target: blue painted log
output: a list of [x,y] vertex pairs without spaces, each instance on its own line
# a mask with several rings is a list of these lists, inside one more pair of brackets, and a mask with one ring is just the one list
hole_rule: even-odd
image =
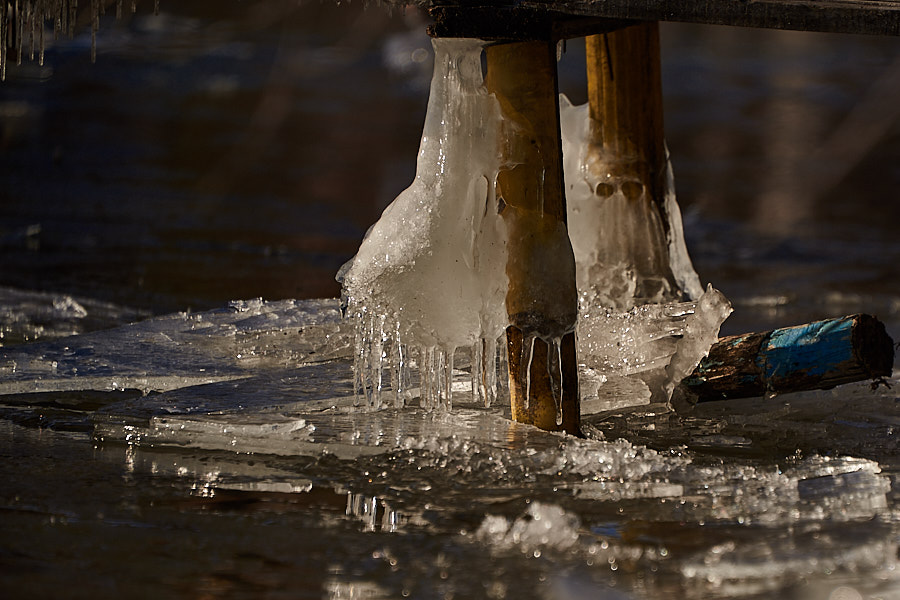
[[760,396],[770,393],[783,393],[817,389],[828,389],[840,384],[891,376],[894,357],[894,345],[881,322],[871,315],[858,314],[765,332],[726,337],[719,340],[691,375],[682,381],[684,388],[699,401],[709,401]]

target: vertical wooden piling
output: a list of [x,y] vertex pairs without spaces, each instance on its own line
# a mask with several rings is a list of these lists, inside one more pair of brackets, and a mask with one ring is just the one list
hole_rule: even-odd
[[[497,183],[498,204],[510,233],[507,308],[512,325],[507,330],[512,419],[546,429],[580,435],[580,415],[574,333],[577,305],[573,254],[566,230],[566,216],[560,136],[555,44],[548,41],[497,44],[486,48],[486,86],[497,98],[509,122],[507,142],[502,150],[507,163],[515,166],[499,173]],[[557,344],[545,342],[553,331],[570,330]]]
[[672,300],[680,299],[682,292],[672,271],[668,248],[669,222],[666,206],[668,163],[663,127],[663,103],[660,68],[659,26],[657,22],[642,22],[613,32],[586,37],[586,58],[591,135],[588,160],[599,201],[621,191],[631,205],[629,212],[635,220],[632,237],[625,246],[609,247],[610,261],[629,263],[637,278],[634,296],[638,303],[662,298]]
[[663,130],[663,110],[661,80],[659,31],[658,22],[644,22],[609,33],[586,37],[586,54],[589,108],[592,124],[592,139],[596,151],[618,158],[618,165],[647,185],[654,202],[661,202],[665,193],[666,157]]

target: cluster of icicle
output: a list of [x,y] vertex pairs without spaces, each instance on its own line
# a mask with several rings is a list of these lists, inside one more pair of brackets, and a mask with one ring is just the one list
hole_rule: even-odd
[[[44,58],[46,29],[51,28],[54,41],[62,35],[74,37],[78,18],[79,4],[78,0],[0,0],[0,81],[5,79],[7,62],[11,51],[17,64],[21,64],[27,55],[32,62],[37,54],[39,64],[44,65]],[[89,0],[91,29],[91,61],[96,60],[96,35],[99,29],[101,15],[105,15],[108,2],[104,0]],[[116,0],[116,18],[121,18],[126,4],[126,0]],[[137,12],[138,0],[127,0],[131,13]],[[158,13],[160,1],[154,0],[154,13]]]
[[[489,406],[505,373],[505,331],[510,322],[507,312],[507,238],[514,234],[519,216],[501,215],[495,194],[496,176],[503,168],[500,149],[511,130],[495,97],[485,90],[480,60],[483,43],[476,40],[436,39],[434,74],[414,182],[386,210],[366,236],[355,258],[340,271],[347,314],[356,324],[355,378],[359,396],[369,408],[405,405],[418,394],[423,409],[451,408],[454,362],[458,350],[470,348],[472,395]],[[604,165],[587,166],[589,118],[587,107],[573,107],[562,97],[561,120],[569,227],[579,289],[578,362],[611,375],[629,376],[648,368],[654,372],[653,394],[667,401],[675,384],[688,374],[707,352],[731,306],[715,289],[703,290],[686,251],[671,179],[661,216],[644,191],[638,203],[623,194],[624,183],[607,177],[596,180]],[[548,281],[559,275],[549,251],[527,268]],[[566,331],[543,331],[536,334],[550,344],[548,356],[559,356],[558,341]],[[551,305],[555,286],[545,284],[540,292]],[[609,351],[630,344],[632,353]],[[523,349],[533,348],[533,339],[525,339]],[[641,352],[641,361],[628,361]],[[530,367],[530,354],[522,362]]]
[[367,234],[354,260],[344,266],[338,278],[342,280],[348,317],[355,321],[357,333],[355,368],[357,386],[369,407],[378,408],[391,402],[400,407],[411,399],[416,375],[422,408],[451,408],[454,361],[458,348],[472,349],[472,393],[488,406],[497,395],[497,345],[508,323],[505,305],[508,282],[506,274],[506,225],[498,213],[493,184],[502,166],[499,156],[503,120],[497,100],[485,91],[480,59],[482,44],[473,40],[435,39],[435,68],[414,183],[397,197]]

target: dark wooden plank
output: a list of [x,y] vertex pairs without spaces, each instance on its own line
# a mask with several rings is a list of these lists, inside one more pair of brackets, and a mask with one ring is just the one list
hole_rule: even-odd
[[463,0],[419,0],[414,3],[428,10],[435,21],[431,29],[433,35],[451,37],[480,37],[488,39],[538,39],[575,37],[612,30],[632,21],[671,21],[764,28],[896,36],[900,35],[900,1],[892,0],[480,0],[468,2]]
[[708,356],[682,384],[699,402],[759,396],[769,393],[783,393],[817,389],[828,389],[841,384],[891,376],[894,356],[894,346],[882,323],[870,315],[859,314],[761,333],[755,333],[722,338],[712,348]]

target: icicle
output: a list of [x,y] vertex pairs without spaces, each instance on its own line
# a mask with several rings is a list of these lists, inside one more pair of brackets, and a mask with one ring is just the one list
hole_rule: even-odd
[[489,339],[485,341],[486,347],[484,357],[484,368],[486,384],[486,394],[484,400],[485,408],[489,408],[497,397],[497,372],[498,370],[496,357],[497,355],[497,338]]
[[439,384],[437,377],[436,365],[437,361],[435,346],[430,346],[428,350],[425,369],[425,375],[428,382],[427,389],[427,409],[432,410],[436,409]]
[[7,50],[6,52],[7,44],[8,16],[8,6],[6,0],[0,0],[0,80],[5,80],[6,64]]
[[77,21],[77,16],[78,0],[71,0],[69,7],[69,13],[67,19],[68,26],[67,33],[70,39],[74,39],[75,29]]
[[[404,345],[399,345],[400,351],[402,354],[402,364],[400,369],[401,395],[402,406],[406,406],[412,401],[412,358],[411,347]],[[398,324],[398,340],[399,338],[399,322]]]
[[448,412],[452,410],[452,392],[453,374],[455,355],[455,348],[450,348],[446,353],[445,376],[445,390],[444,407]]
[[40,38],[39,43],[39,66],[44,66],[45,40],[44,34],[46,15],[43,2],[41,3],[39,11],[39,34]]
[[[526,387],[525,410],[529,410],[530,398],[531,374],[531,369],[534,351],[534,346],[536,337],[530,337],[528,356],[526,364]],[[524,350],[524,343],[523,348]]]
[[431,410],[433,407],[433,385],[434,363],[434,348],[422,346],[420,350],[419,370],[420,376],[420,407],[426,410]]
[[443,409],[445,389],[445,354],[442,348],[436,348],[436,354],[433,375],[435,380],[434,393],[434,403],[433,408],[438,410]]
[[[557,426],[561,426],[562,422],[563,408],[562,404],[563,396],[563,379],[561,349],[561,338],[555,338],[547,344],[547,349],[546,370],[550,384],[550,389],[555,407],[555,420]],[[554,372],[558,372],[559,376],[558,383],[554,378]]]
[[385,315],[380,315],[373,324],[373,336],[374,344],[372,354],[374,358],[371,364],[373,385],[373,400],[371,408],[378,410],[382,407],[383,375],[383,371],[385,355],[385,344],[386,336],[384,330]]
[[100,4],[100,0],[92,0],[91,5],[91,62],[92,64],[96,62],[96,39],[99,28]]
[[485,402],[486,389],[485,382],[485,377],[484,340],[478,340],[472,345],[471,352],[471,385],[473,398],[477,403]]
[[22,6],[20,0],[16,0],[14,10],[13,22],[15,30],[16,40],[16,49],[17,53],[16,64],[21,65],[22,63],[24,43],[24,22]]
[[393,334],[391,341],[392,359],[390,367],[391,379],[391,388],[394,393],[394,408],[402,408],[405,404],[405,400],[404,396],[406,389],[404,379],[404,371],[405,363],[404,350],[401,339],[399,323],[395,323]]
[[55,13],[53,16],[54,26],[53,24],[54,40],[58,40],[60,33],[64,30],[66,10],[60,2],[55,5]]
[[354,377],[354,394],[355,392],[354,406],[359,407],[360,393],[364,393],[364,365],[365,343],[363,333],[362,317],[359,313],[354,316],[355,324],[355,348],[353,369]]
[[563,420],[563,396],[564,392],[563,379],[563,373],[561,351],[561,337],[553,341],[552,347],[556,349],[557,359],[557,367],[559,374],[558,398],[554,392],[554,398],[556,401],[557,412],[556,410],[556,425],[561,427]]
[[116,5],[116,19],[122,19],[123,0],[117,0]]
[[36,43],[35,8],[33,4],[29,3],[27,7],[27,20],[30,27],[30,42],[29,61],[33,62],[34,58]]

